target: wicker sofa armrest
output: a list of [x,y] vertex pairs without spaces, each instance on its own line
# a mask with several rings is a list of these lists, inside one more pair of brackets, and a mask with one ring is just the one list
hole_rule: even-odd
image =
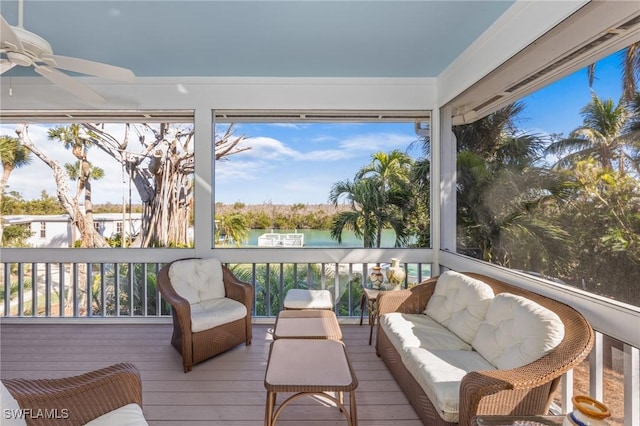
[[434,291],[437,277],[433,277],[409,289],[394,291],[380,292],[377,299],[378,315],[395,312],[408,313],[414,314],[421,313],[425,310],[427,304]]
[[[560,344],[550,352],[536,361],[514,369],[469,372],[462,380],[460,391],[460,401],[466,401],[460,407],[460,425],[469,424],[474,416],[479,414],[488,415],[509,412],[516,414],[519,406],[522,402],[522,392],[531,391],[528,405],[534,405],[545,408],[540,412],[546,412],[550,403],[549,395],[557,385],[562,375],[582,362],[590,353],[594,340],[594,334],[593,330],[584,317],[566,305],[557,303],[556,310],[565,323],[565,336]],[[536,397],[534,389],[541,389],[545,386],[551,386],[551,391],[540,392]],[[513,390],[517,392],[505,392],[498,398],[492,398],[496,393]]]
[[245,321],[246,344],[250,346],[252,339],[252,312],[254,296],[254,289],[252,285],[237,278],[230,269],[223,265],[223,280],[227,297],[237,301],[245,305],[247,310],[247,314]]
[[72,425],[82,425],[102,415],[131,403],[142,405],[142,388],[140,376],[136,367],[130,363],[120,363],[102,369],[71,377],[58,379],[10,379],[2,381],[22,409],[31,410],[32,416],[27,411],[25,421],[30,426],[37,426],[51,424],[52,420],[43,416],[36,416],[37,410],[50,410],[47,412],[56,414],[55,424],[63,426]]

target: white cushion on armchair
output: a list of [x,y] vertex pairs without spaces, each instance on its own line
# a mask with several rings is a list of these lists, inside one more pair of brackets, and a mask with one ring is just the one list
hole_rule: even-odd
[[85,426],[148,426],[143,414],[142,408],[137,404],[131,403],[103,415],[85,424]]
[[189,259],[174,262],[169,269],[169,276],[172,285],[176,292],[182,297],[188,300],[191,305],[206,300],[224,298],[226,294],[223,279],[222,267],[220,261],[214,258],[206,259]]
[[197,332],[207,330],[225,324],[245,318],[247,315],[247,309],[245,305],[231,298],[220,298],[203,301],[199,303],[191,305],[191,328],[192,332]]

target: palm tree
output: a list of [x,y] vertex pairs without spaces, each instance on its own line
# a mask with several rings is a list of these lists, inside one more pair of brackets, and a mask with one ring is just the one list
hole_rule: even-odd
[[[74,164],[66,163],[64,166],[69,176],[70,180],[75,181],[80,178],[81,170],[82,165],[80,161],[76,161]],[[104,176],[104,171],[102,168],[91,165],[89,173],[91,180],[101,180]]]
[[377,221],[375,217],[375,213],[381,206],[380,193],[377,187],[372,186],[372,181],[368,180],[358,180],[353,182],[346,180],[335,183],[330,191],[329,202],[336,206],[339,204],[339,200],[344,197],[350,204],[352,210],[342,212],[336,215],[332,224],[331,237],[342,243],[342,233],[345,229],[349,229],[353,230],[356,236],[363,239],[364,247],[372,247],[376,246],[375,236],[377,231]]
[[536,213],[552,200],[565,195],[567,182],[561,174],[544,170],[536,165],[543,155],[544,139],[539,136],[518,132],[514,123],[518,113],[523,109],[523,104],[514,104],[506,107],[487,117],[469,125],[456,126],[453,130],[458,139],[457,176],[457,209],[459,229],[458,246],[469,254],[499,264],[542,271],[552,263],[557,263],[562,257],[557,252],[557,242],[567,238],[566,232]]
[[356,175],[356,179],[369,178],[374,178],[379,180],[383,193],[388,193],[395,187],[409,186],[409,177],[413,161],[410,156],[398,150],[395,150],[389,153],[381,152],[375,153],[372,157],[372,162],[358,171]]
[[[640,42],[636,42],[627,47],[622,53],[621,58],[621,63],[622,73],[621,77],[622,87],[622,98],[626,101],[632,101],[638,92],[637,81],[640,76]],[[589,82],[589,87],[592,87],[595,77],[596,64],[590,64],[587,69]]]
[[224,236],[223,244],[233,240],[233,244],[237,247],[248,240],[248,226],[246,218],[242,215],[237,213],[233,213],[221,217],[220,219],[216,221],[215,237],[217,241]]
[[[31,162],[30,151],[18,142],[20,141],[16,138],[5,135],[0,135],[0,161],[2,164],[3,171],[2,176],[0,179],[0,206],[2,206],[4,191],[7,185],[8,180],[12,171],[17,168],[23,167]],[[0,241],[2,241],[3,229],[2,222],[0,219]],[[2,213],[0,209],[0,217]]]
[[431,180],[430,171],[431,167],[430,156],[430,137],[423,137],[414,143],[419,143],[423,156],[415,161],[411,169],[410,180],[413,193],[413,204],[408,221],[410,232],[416,236],[416,247],[430,247],[431,243],[430,214],[430,190]]
[[[387,217],[388,225],[396,221],[399,227],[406,222],[410,212],[414,209],[414,198],[410,178],[414,162],[410,156],[399,150],[394,150],[389,153],[381,152],[373,154],[371,163],[365,166],[356,173],[356,180],[371,179],[378,188],[381,198],[379,202]],[[377,230],[376,237],[379,245],[381,241],[382,225]],[[397,241],[396,246],[404,244],[407,238],[403,237],[401,242]],[[408,230],[404,229],[400,233],[406,235]],[[397,220],[398,216],[402,220]]]
[[609,99],[602,101],[594,94],[591,101],[581,111],[584,124],[571,132],[568,138],[553,142],[546,150],[549,154],[562,156],[553,167],[560,168],[569,168],[575,165],[578,161],[593,158],[605,169],[612,169],[616,162],[621,175],[625,173],[625,164],[630,156],[624,150],[629,144],[629,140],[626,134],[627,126],[630,116],[626,106],[626,102],[622,100],[615,106],[613,100]]
[[346,229],[352,229],[356,236],[363,239],[363,246],[367,248],[381,246],[381,240],[382,230],[388,225],[395,231],[396,237],[395,245],[399,247],[406,244],[408,237],[403,219],[393,208],[395,204],[400,202],[401,196],[397,192],[389,194],[382,192],[379,180],[371,178],[363,178],[352,181],[340,181],[334,184],[329,195],[329,202],[336,206],[342,198],[346,198],[352,210],[341,212],[336,215],[332,224],[331,237],[342,243],[342,232]]

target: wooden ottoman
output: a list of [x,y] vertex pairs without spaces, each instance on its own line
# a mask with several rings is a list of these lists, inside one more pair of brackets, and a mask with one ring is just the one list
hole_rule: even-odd
[[283,304],[285,309],[320,309],[333,310],[333,304],[330,291],[325,290],[291,289],[287,291]]
[[276,319],[273,335],[274,339],[290,338],[305,339],[326,339],[341,340],[342,336],[341,329],[334,312],[329,310],[284,310],[279,313]]
[[[264,383],[267,393],[265,413],[265,426],[274,426],[283,409],[292,401],[302,396],[309,395],[320,395],[334,402],[343,414],[349,426],[357,426],[357,417],[355,393],[358,382],[347,356],[344,345],[341,341],[324,339],[277,339],[271,345]],[[295,393],[280,404],[274,412],[278,392]],[[343,392],[349,392],[349,403],[348,410],[344,402]],[[326,393],[333,392],[337,393],[337,397]]]

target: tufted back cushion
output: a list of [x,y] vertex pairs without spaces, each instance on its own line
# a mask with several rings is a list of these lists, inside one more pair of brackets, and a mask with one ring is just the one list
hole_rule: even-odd
[[494,296],[493,289],[486,283],[454,271],[445,271],[438,279],[434,292],[427,305],[424,313],[450,330],[467,343],[471,343],[484,319],[488,307]]
[[220,261],[214,258],[208,259],[192,259],[177,261],[173,263],[169,269],[169,277],[172,285],[176,292],[182,297],[188,300],[191,305],[202,301],[221,298],[226,296],[223,279],[222,268]]
[[558,315],[546,308],[526,298],[508,293],[501,293],[496,295],[488,309],[484,322],[480,327],[472,344],[473,348],[498,369],[508,369],[520,367],[538,359],[556,347],[564,337],[564,325]]

